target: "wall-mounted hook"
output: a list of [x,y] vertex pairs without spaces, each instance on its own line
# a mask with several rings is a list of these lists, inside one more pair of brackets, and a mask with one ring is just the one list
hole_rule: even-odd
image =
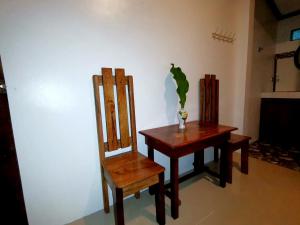
[[235,39],[235,33],[233,32],[223,31],[221,28],[219,31],[218,27],[215,32],[212,33],[212,38],[218,40],[225,41],[223,42],[233,43],[233,42]]

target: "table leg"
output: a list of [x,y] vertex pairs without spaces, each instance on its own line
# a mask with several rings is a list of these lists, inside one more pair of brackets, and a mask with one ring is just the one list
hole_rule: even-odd
[[178,173],[179,175],[178,164],[178,158],[171,158],[170,162],[171,166],[171,214],[174,219],[178,218],[179,214],[179,180]]
[[227,151],[227,165],[226,180],[227,183],[232,183],[232,167],[233,165],[232,160],[233,156],[233,152],[232,150],[228,148]]
[[[152,160],[153,162],[154,160],[154,149],[148,146],[148,158]],[[154,195],[155,193],[155,188],[153,187],[149,187],[149,193],[150,195]]]
[[220,186],[222,187],[226,187],[226,178],[228,170],[227,159],[228,161],[228,145],[226,141],[225,143],[221,145],[220,150],[221,148],[220,165]]
[[154,149],[148,146],[148,158],[152,160],[153,162],[154,160]]

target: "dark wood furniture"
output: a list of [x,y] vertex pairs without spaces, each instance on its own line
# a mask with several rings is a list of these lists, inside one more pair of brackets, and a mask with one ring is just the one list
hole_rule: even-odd
[[178,124],[141,131],[139,132],[145,136],[145,142],[148,147],[148,157],[154,161],[154,149],[162,153],[170,158],[170,169],[171,173],[170,184],[166,184],[166,188],[171,188],[171,191],[166,191],[166,195],[171,198],[171,214],[174,219],[178,218],[179,214],[179,206],[180,202],[179,197],[179,182],[183,181],[190,177],[200,173],[204,169],[200,163],[194,163],[194,170],[190,173],[183,177],[179,178],[178,164],[179,158],[197,152],[202,152],[204,148],[211,146],[217,145],[221,147],[220,186],[224,187],[226,186],[227,160],[227,140],[229,139],[231,131],[236,130],[236,128],[208,123],[200,123],[199,121],[187,122],[184,130],[179,129]]
[[[230,138],[228,141],[228,148],[231,155],[229,158],[229,165],[232,165],[232,153],[237,150],[240,149],[241,149],[241,157],[240,161],[241,167],[241,172],[245,174],[248,174],[248,157],[249,141],[251,138],[247,136],[241,135],[239,135],[231,133]],[[218,161],[218,147],[214,147],[214,161]],[[232,172],[230,173],[228,173],[228,177],[227,179],[230,184],[232,181]]]
[[262,98],[261,101],[260,126],[259,138],[260,142],[262,142],[277,146],[280,146],[286,149],[289,149],[293,147],[300,150],[299,126],[300,128],[300,99],[282,98]]
[[[219,80],[216,79],[216,75],[210,75],[206,74],[204,79],[200,79],[200,121],[214,124],[218,124],[219,116]],[[248,174],[248,153],[249,143],[250,137],[236,134],[231,134],[228,143],[228,166],[229,170],[227,176],[227,181],[232,184],[232,152],[241,148],[241,172]],[[204,155],[204,151],[194,154],[194,161],[196,162],[199,160],[203,161]],[[217,162],[219,155],[218,150],[219,152],[219,146],[215,144],[214,149],[214,161]]]
[[15,144],[14,137],[11,120],[9,105],[6,88],[3,69],[2,67],[1,56],[0,58],[0,176],[1,182],[0,189],[1,209],[0,216],[2,224],[9,224],[28,225],[26,210],[24,200],[21,180]]
[[300,47],[299,45],[295,52],[294,57],[294,63],[296,67],[296,68],[300,69]]
[[[157,222],[161,225],[165,224],[165,210],[164,187],[164,168],[138,152],[137,146],[135,117],[134,104],[133,81],[132,76],[125,76],[124,69],[115,69],[115,76],[112,76],[112,68],[102,68],[102,75],[94,75],[93,79],[95,99],[98,137],[100,161],[102,180],[102,185],[104,208],[105,213],[109,213],[109,203],[107,183],[112,190],[114,202],[115,225],[123,225],[124,221],[123,198],[134,193],[138,198],[140,190],[151,186],[155,189],[156,215]],[[103,134],[100,91],[100,86],[103,86],[107,141],[105,142]],[[110,157],[105,156],[105,151],[112,151],[127,147],[131,147],[131,151]],[[120,140],[117,138],[117,133],[114,90],[114,86],[116,86]],[[128,92],[129,99],[127,103],[126,89]],[[129,119],[127,106],[129,104]],[[130,133],[129,130],[129,122],[130,120]]]

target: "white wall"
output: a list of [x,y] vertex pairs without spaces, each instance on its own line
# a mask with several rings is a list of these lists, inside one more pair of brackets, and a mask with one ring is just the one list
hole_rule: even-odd
[[274,56],[275,52],[276,40],[277,22],[266,2],[258,0],[255,3],[255,15],[253,35],[252,58],[252,70],[249,74],[247,85],[247,90],[246,99],[244,133],[252,137],[252,141],[257,141],[259,134],[261,92],[272,91],[272,83]]
[[[0,15],[0,48],[7,85],[13,126],[27,212],[30,224],[34,225],[63,224],[84,216],[102,208],[102,201],[93,96],[91,76],[99,71],[102,66],[115,67],[125,67],[128,74],[133,74],[135,85],[136,117],[138,130],[176,123],[177,98],[173,81],[168,75],[171,62],[181,66],[190,81],[190,88],[186,107],[189,112],[189,120],[198,119],[198,97],[199,93],[198,82],[204,73],[215,73],[220,80],[220,121],[224,123],[242,128],[247,54],[249,19],[249,8],[250,0],[191,0],[187,1],[105,0],[21,0],[1,0]],[[236,33],[236,42],[231,44],[215,41],[210,36],[217,28]],[[192,168],[192,157],[187,157],[180,163],[180,171],[184,172]],[[146,153],[146,148],[143,138],[139,134],[138,141],[139,151]],[[166,157],[157,154],[157,161],[168,168],[169,163]],[[167,180],[170,172],[166,170]],[[212,158],[208,155],[206,161]]]
[[[252,137],[252,141],[256,141],[258,139],[259,133],[260,113],[261,93],[265,91],[272,91],[272,83],[271,79],[273,74],[273,68],[275,49],[275,42],[272,38],[266,31],[261,23],[255,18],[253,45],[252,69],[251,76],[249,79],[249,83],[247,99],[247,111],[245,114],[245,133]],[[258,51],[259,48],[264,48],[260,51]]]
[[237,8],[240,8],[236,12],[236,18],[235,20],[236,24],[236,28],[239,32],[239,37],[236,41],[235,45],[235,49],[234,60],[235,62],[232,82],[234,82],[234,105],[232,105],[233,109],[233,120],[232,124],[240,128],[237,133],[245,134],[245,129],[244,122],[246,113],[244,113],[246,108],[245,104],[247,90],[245,89],[248,87],[247,83],[249,82],[247,78],[251,72],[252,43],[253,29],[254,12],[255,0],[246,2],[244,1],[239,1],[235,3]]

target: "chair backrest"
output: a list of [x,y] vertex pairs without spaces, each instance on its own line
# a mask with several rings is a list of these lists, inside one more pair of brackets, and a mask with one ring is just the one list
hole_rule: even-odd
[[219,115],[218,116],[219,106],[219,80],[216,79],[216,75],[210,75],[206,74],[204,79],[200,79],[200,121],[203,122],[208,122],[216,124],[218,123],[218,119]]
[[[125,76],[125,72],[124,69],[120,68],[115,69],[115,76],[112,75],[112,68],[102,68],[102,75],[94,75],[93,79],[96,111],[97,127],[100,159],[102,162],[105,158],[105,151],[112,151],[131,146],[133,151],[137,151],[136,131],[134,103],[133,80],[132,76]],[[102,120],[101,106],[100,87],[103,86],[103,93],[106,123],[106,131],[107,141],[104,143]],[[116,116],[115,93],[116,91],[118,114],[120,139],[118,139],[117,135]],[[129,131],[129,118],[130,120],[130,134]],[[129,100],[127,104],[127,92]],[[129,106],[129,117],[128,114],[128,104]]]

